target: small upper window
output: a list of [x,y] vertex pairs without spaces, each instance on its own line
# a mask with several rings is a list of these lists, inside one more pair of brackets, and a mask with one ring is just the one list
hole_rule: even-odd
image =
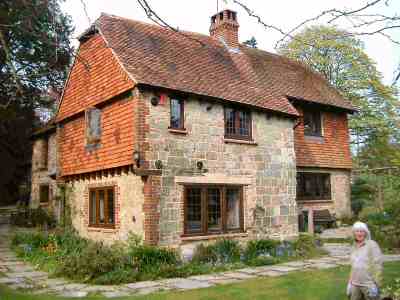
[[40,203],[47,203],[49,202],[50,190],[49,185],[41,185],[40,188],[40,192],[39,190],[40,196]]
[[251,121],[251,113],[246,110],[228,107],[225,110],[225,137],[229,138],[242,139],[251,139],[252,132],[251,131],[252,124]]
[[86,111],[86,143],[87,145],[91,145],[99,143],[101,138],[101,110],[96,108],[91,108],[87,110]]
[[322,136],[322,130],[321,113],[318,111],[307,111],[305,110],[303,114],[304,130],[304,134],[308,136]]
[[170,105],[170,128],[175,129],[184,129],[184,101],[181,99],[171,98]]

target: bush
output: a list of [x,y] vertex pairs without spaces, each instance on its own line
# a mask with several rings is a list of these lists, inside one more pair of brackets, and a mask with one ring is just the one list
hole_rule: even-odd
[[[400,278],[396,278],[398,279],[395,279],[392,285],[389,285],[387,286],[382,290],[382,294],[386,296],[387,298],[395,300],[400,300]],[[384,299],[386,299],[385,297]]]
[[198,263],[202,263],[221,264],[239,262],[241,255],[241,250],[239,245],[237,241],[230,240],[226,239],[221,239],[223,240],[219,240],[213,244],[207,245],[200,244],[196,248],[193,256],[192,261]]
[[51,216],[45,210],[40,207],[36,209],[33,209],[22,207],[17,212],[12,214],[10,220],[11,224],[23,227],[47,226],[50,228],[54,228],[56,224],[56,220]]
[[173,265],[178,264],[179,260],[177,254],[174,250],[144,245],[140,245],[130,250],[128,254],[132,261],[133,266],[135,266],[140,272],[166,265]]
[[69,255],[62,258],[59,262],[59,266],[56,271],[56,275],[66,276],[73,279],[78,279],[87,282],[93,282],[93,280],[106,274],[111,273],[116,270],[127,268],[128,261],[124,261],[124,255],[118,249],[114,249],[111,247],[98,242],[89,242],[78,255]]
[[253,240],[248,242],[245,251],[244,255],[245,259],[249,261],[259,257],[259,256],[263,256],[267,257],[270,256],[274,256],[276,255],[276,251],[275,251],[278,244],[278,242],[273,240],[262,239],[260,240]]
[[296,256],[304,257],[308,257],[323,253],[323,251],[319,248],[317,247],[322,246],[322,241],[309,234],[300,234],[298,238],[298,239],[293,242],[293,247],[296,254]]

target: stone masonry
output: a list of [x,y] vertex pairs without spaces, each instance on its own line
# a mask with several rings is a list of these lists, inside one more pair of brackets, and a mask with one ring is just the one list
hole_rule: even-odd
[[[54,132],[35,139],[33,143],[32,166],[32,177],[31,202],[30,204],[32,208],[36,208],[40,206],[47,209],[57,217],[59,213],[58,209],[57,192],[57,187],[56,180],[49,176],[57,174],[56,173],[57,156],[56,133]],[[49,203],[40,203],[40,185],[49,185]]]
[[[72,181],[66,185],[66,190],[68,202],[71,206],[72,224],[81,236],[95,240],[110,243],[119,240],[127,240],[129,231],[143,237],[144,233],[144,222],[143,205],[144,201],[143,190],[144,184],[139,176],[134,175],[132,172],[122,172],[118,174],[102,176],[88,177],[84,179]],[[110,187],[115,186],[115,228],[99,228],[89,227],[89,189],[99,187]]]
[[161,160],[163,166],[161,182],[160,207],[160,245],[176,245],[182,243],[183,223],[183,186],[175,181],[181,176],[192,176],[195,182],[196,163],[201,160],[208,171],[203,178],[203,182],[215,182],[215,178],[222,184],[231,180],[250,182],[244,189],[244,228],[249,238],[291,238],[298,234],[297,211],[295,198],[296,184],[296,165],[293,141],[293,128],[294,122],[290,119],[268,114],[264,112],[252,111],[253,125],[253,143],[224,140],[224,112],[222,104],[207,102],[206,100],[193,98],[185,99],[185,133],[177,133],[169,130],[170,111],[169,100],[156,106],[149,103],[153,92],[147,91],[140,96],[148,100],[143,102],[149,110],[147,142],[150,146],[144,157],[149,163],[150,168],[155,169],[155,160]]

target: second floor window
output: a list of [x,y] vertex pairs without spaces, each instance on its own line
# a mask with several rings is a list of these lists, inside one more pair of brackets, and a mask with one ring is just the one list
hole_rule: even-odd
[[225,137],[229,138],[238,139],[246,139],[250,140],[252,136],[251,128],[252,126],[251,115],[250,111],[245,110],[237,108],[225,107]]
[[86,111],[85,115],[86,119],[86,144],[89,145],[94,145],[99,143],[101,138],[101,110],[96,108],[91,108],[87,110]]
[[170,128],[173,129],[184,129],[184,101],[181,99],[171,98],[170,103]]
[[321,112],[317,111],[310,111],[304,110],[303,116],[304,128],[304,134],[307,136],[322,136],[322,127]]

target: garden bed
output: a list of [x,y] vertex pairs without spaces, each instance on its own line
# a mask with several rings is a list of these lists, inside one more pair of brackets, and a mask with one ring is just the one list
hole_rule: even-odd
[[39,268],[55,276],[65,277],[77,281],[98,284],[118,284],[163,278],[184,277],[236,269],[252,266],[270,265],[288,261],[316,257],[326,253],[319,247],[320,242],[308,235],[301,235],[297,240],[289,242],[280,242],[272,240],[254,240],[241,247],[237,241],[221,239],[210,245],[200,244],[195,250],[193,258],[189,261],[183,262],[177,250],[144,245],[137,236],[131,234],[127,242],[118,242],[110,246],[82,238],[72,231],[56,230],[50,233],[40,232],[32,233],[16,233],[12,240],[12,246],[18,256]]

